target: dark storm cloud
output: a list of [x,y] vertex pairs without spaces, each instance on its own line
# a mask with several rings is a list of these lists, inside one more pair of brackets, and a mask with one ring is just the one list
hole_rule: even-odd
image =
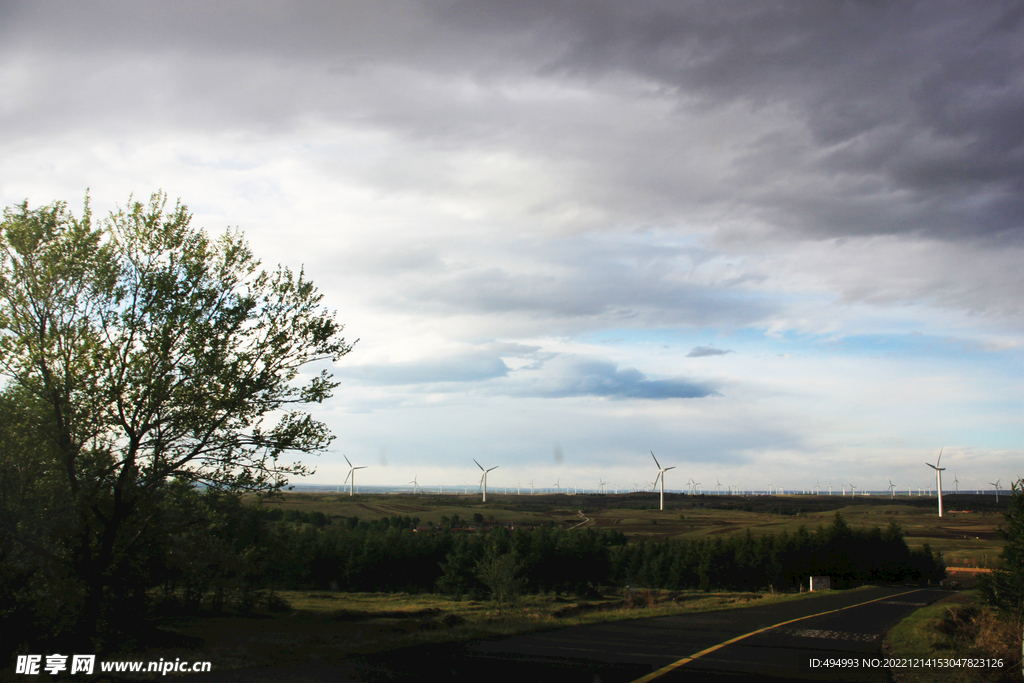
[[[127,125],[266,130],[314,119],[388,129],[423,144],[515,150],[517,154],[550,158],[573,169],[565,190],[575,199],[609,210],[608,221],[653,220],[671,224],[685,216],[729,239],[758,235],[823,237],[911,232],[946,239],[1024,240],[1024,5],[1018,2],[659,2],[466,0],[462,2],[381,2],[145,3],[7,3],[0,26],[0,50],[6,71],[25,75],[5,82],[17,104],[0,111],[0,121],[10,135],[67,130],[91,121],[108,130]],[[718,147],[696,150],[688,139],[695,120],[724,118],[738,108],[767,123],[764,131],[732,130]],[[503,88],[527,81],[577,88],[598,98],[596,102],[539,102],[510,96]],[[644,105],[643,99],[673,106],[677,117],[654,129],[637,128],[627,107]],[[644,94],[617,92],[612,82],[621,77],[644,84]],[[379,175],[382,187],[397,175],[387,163]],[[620,112],[612,105],[616,97],[629,99]]]
[[[778,230],[827,235],[916,232],[948,237],[1023,238],[1024,190],[1024,5],[1012,1],[971,5],[950,2],[886,3],[852,2],[801,3],[737,2],[679,3],[637,2],[483,3],[473,0],[452,5],[451,16],[467,26],[503,35],[511,31],[538,32],[565,45],[563,53],[543,66],[547,73],[590,79],[625,70],[645,77],[682,101],[698,97],[703,107],[715,108],[738,101],[765,111],[780,106],[811,133],[810,148],[800,149],[799,141],[765,138],[760,148],[751,148],[735,169],[746,182],[735,198]],[[756,178],[772,177],[786,181],[791,188],[773,186]],[[795,174],[823,181],[813,186],[791,176]]]
[[730,350],[719,349],[712,347],[696,346],[687,355],[687,357],[701,357],[725,355],[734,352]]

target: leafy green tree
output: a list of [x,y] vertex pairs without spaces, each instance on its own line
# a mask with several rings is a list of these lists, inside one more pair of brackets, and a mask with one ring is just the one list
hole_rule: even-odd
[[1015,624],[1018,630],[1024,626],[1024,479],[1018,479],[1012,486],[1012,495],[1006,515],[1007,527],[1003,530],[1004,546],[1000,555],[1002,566],[981,579],[980,586],[983,594],[988,602],[996,607],[1010,620]]
[[500,618],[504,611],[515,604],[521,591],[524,580],[521,574],[523,564],[518,555],[515,551],[502,552],[501,545],[493,540],[486,547],[484,557],[476,564],[476,576],[490,591],[491,598],[497,606]]
[[327,399],[337,384],[326,370],[302,384],[297,383],[300,368],[316,361],[335,361],[352,350],[311,282],[286,268],[264,271],[242,237],[230,230],[215,240],[191,225],[191,215],[182,203],[168,209],[166,196],[156,192],[147,203],[133,201],[104,220],[94,221],[87,197],[81,217],[73,215],[62,201],[35,210],[26,203],[5,210],[0,229],[0,371],[32,411],[45,417],[45,445],[33,456],[46,471],[42,481],[68,509],[61,539],[66,551],[50,560],[66,563],[85,587],[79,626],[90,636],[102,619],[110,588],[119,583],[159,514],[161,491],[171,477],[227,490],[274,490],[310,470],[285,455],[323,451],[332,438],[326,426],[298,408]]

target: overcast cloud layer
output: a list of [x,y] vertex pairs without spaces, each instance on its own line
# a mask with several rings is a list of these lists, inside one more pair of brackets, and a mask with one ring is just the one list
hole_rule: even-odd
[[677,490],[687,478],[752,488],[810,488],[819,480],[878,490],[930,484],[927,461],[944,445],[944,461],[966,489],[1023,475],[1024,186],[1024,4],[986,3],[472,1],[462,2],[0,3],[0,200],[41,205],[60,198],[78,207],[87,187],[100,210],[161,188],[187,203],[208,230],[240,226],[266,262],[304,265],[359,345],[334,370],[344,384],[321,414],[339,437],[312,482],[335,483],[345,478],[343,454],[373,466],[360,475],[364,483],[477,481],[472,457],[502,465],[488,480],[497,485],[561,478],[591,487],[601,478],[625,488],[653,478],[649,450],[678,468]]

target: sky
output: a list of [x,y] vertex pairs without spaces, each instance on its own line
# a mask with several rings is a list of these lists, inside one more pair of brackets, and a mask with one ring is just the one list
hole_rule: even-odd
[[357,346],[331,369],[342,383],[332,399],[312,411],[337,437],[305,483],[340,484],[352,460],[365,484],[477,485],[480,464],[492,468],[489,486],[642,486],[657,476],[651,451],[669,471],[666,487],[785,489],[854,485],[861,491],[930,486],[941,447],[945,489],[975,489],[1024,476],[1024,4],[1017,2],[701,2],[524,0],[313,2],[0,2],[0,200],[4,206],[67,201],[77,212],[87,189],[98,214],[160,189],[185,203],[211,234],[237,226],[266,264],[304,268]]

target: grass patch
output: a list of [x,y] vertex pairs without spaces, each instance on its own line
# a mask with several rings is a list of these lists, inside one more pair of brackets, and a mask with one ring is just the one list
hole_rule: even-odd
[[1003,668],[929,668],[897,669],[892,672],[897,683],[919,682],[924,683],[955,681],[975,683],[1001,681],[1019,681],[1021,677],[1021,634],[1008,624],[997,619],[994,611],[981,603],[978,591],[962,591],[914,612],[892,629],[886,637],[883,647],[887,655],[896,658],[947,658],[968,657],[1003,660]]

